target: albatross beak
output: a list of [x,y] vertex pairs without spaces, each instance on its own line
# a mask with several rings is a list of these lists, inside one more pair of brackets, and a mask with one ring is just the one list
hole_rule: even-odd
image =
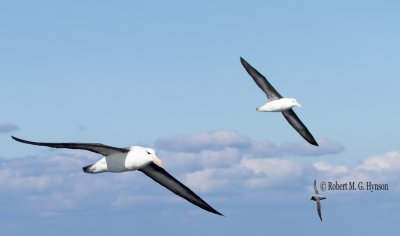
[[302,107],[302,105],[298,103],[296,103],[296,106],[300,108]]
[[152,156],[152,161],[157,164],[157,165],[162,166],[162,161],[155,155]]

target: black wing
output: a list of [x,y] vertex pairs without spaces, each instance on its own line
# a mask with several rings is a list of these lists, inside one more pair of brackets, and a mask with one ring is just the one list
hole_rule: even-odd
[[311,144],[317,146],[318,146],[318,144],[314,138],[303,123],[302,123],[298,117],[292,109],[289,109],[282,112],[282,113],[286,119],[295,130],[307,141]]
[[318,215],[321,221],[322,221],[321,208],[320,200],[318,198],[316,202],[317,202],[317,209]]
[[19,142],[34,145],[41,146],[45,146],[55,148],[79,149],[86,150],[100,154],[104,156],[107,156],[114,153],[125,153],[129,152],[129,149],[123,148],[119,148],[105,145],[97,143],[55,143],[35,142],[29,141],[17,138],[13,136],[12,137],[13,139]]
[[249,64],[241,57],[240,59],[242,64],[246,70],[253,79],[258,86],[266,93],[268,99],[270,100],[274,100],[282,98],[282,97],[266,79],[264,76]]
[[207,211],[220,215],[223,215],[214,209],[203,200],[187,187],[180,182],[172,176],[161,167],[154,163],[150,163],[150,164],[140,169],[139,170],[149,177],[174,193],[179,196],[183,198],[197,206]]
[[316,178],[314,181],[314,185],[313,185],[315,193],[316,194],[318,195],[319,194],[316,184]]

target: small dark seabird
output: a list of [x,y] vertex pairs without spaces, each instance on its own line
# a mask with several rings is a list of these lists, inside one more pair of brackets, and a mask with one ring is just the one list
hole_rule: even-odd
[[21,139],[12,136],[13,139],[19,142],[33,145],[50,147],[55,148],[80,149],[97,153],[103,156],[100,160],[90,165],[83,167],[83,172],[92,174],[106,172],[112,172],[116,173],[121,172],[139,170],[149,177],[174,193],[195,205],[205,210],[215,214],[222,215],[203,200],[187,187],[172,176],[164,169],[161,167],[162,161],[157,157],[155,149],[138,146],[133,146],[129,148],[121,148],[109,146],[97,143],[52,143],[34,142]]
[[256,109],[257,111],[262,112],[282,112],[283,115],[293,128],[308,142],[313,145],[318,146],[318,144],[306,127],[300,120],[293,110],[292,107],[296,106],[301,108],[301,106],[295,99],[291,98],[286,98],[282,97],[266,79],[265,77],[249,64],[241,57],[240,59],[242,64],[246,70],[253,79],[258,86],[265,92],[269,101],[264,105]]
[[320,195],[319,194],[316,184],[316,180],[314,180],[314,186],[313,184],[314,189],[314,193],[315,192],[313,196],[312,196],[310,200],[316,201],[317,205],[317,209],[318,215],[321,221],[322,221],[321,209],[321,205],[320,201],[328,198],[325,197]]

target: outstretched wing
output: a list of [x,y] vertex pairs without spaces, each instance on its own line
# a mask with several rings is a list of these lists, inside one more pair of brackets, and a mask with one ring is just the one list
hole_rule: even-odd
[[318,144],[312,135],[308,130],[306,127],[300,120],[293,110],[294,109],[289,109],[282,112],[283,115],[293,128],[307,141],[311,144],[317,146],[318,146]]
[[315,178],[313,186],[314,188],[315,194],[319,195],[317,194],[319,194],[316,184],[316,180]]
[[207,211],[220,215],[223,215],[214,209],[203,200],[187,187],[180,182],[172,176],[161,167],[154,163],[150,163],[150,164],[138,170],[140,171],[177,195],[183,198],[197,206]]
[[13,139],[19,142],[34,145],[41,146],[45,146],[55,148],[79,149],[85,150],[93,152],[106,156],[110,155],[114,153],[125,153],[129,152],[129,149],[123,148],[119,148],[105,145],[97,143],[54,143],[38,142],[34,142],[25,140],[12,136]]
[[316,203],[317,201],[317,209],[318,215],[321,221],[322,221],[321,208],[321,204],[319,199],[317,199]]
[[256,83],[266,94],[268,99],[270,100],[274,100],[282,98],[282,97],[266,79],[263,75],[254,68],[241,57],[240,60],[243,66]]

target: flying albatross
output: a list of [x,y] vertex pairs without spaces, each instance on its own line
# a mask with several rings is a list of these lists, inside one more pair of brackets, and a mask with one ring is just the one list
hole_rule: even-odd
[[246,70],[253,79],[258,86],[265,92],[269,100],[266,104],[262,106],[255,109],[260,112],[282,112],[283,115],[293,128],[308,142],[313,145],[318,146],[318,144],[306,127],[300,120],[292,108],[293,106],[302,107],[295,99],[291,98],[286,98],[282,97],[266,79],[266,78],[248,63],[241,57],[240,59],[242,64]]
[[314,180],[314,186],[313,184],[314,189],[314,193],[315,192],[313,196],[312,196],[310,200],[316,201],[317,205],[317,209],[318,215],[321,221],[322,221],[321,209],[321,205],[320,201],[326,199],[327,199],[327,198],[320,195],[319,194],[316,184],[316,180]]
[[34,142],[21,139],[12,136],[13,139],[19,142],[33,145],[50,147],[55,148],[80,149],[97,153],[103,156],[100,160],[92,164],[82,168],[85,173],[90,173],[92,174],[106,172],[121,172],[139,170],[149,177],[174,193],[195,205],[205,210],[215,214],[222,215],[203,200],[187,187],[172,176],[164,169],[161,166],[162,162],[157,156],[154,149],[138,146],[133,146],[129,148],[121,148],[109,146],[97,143],[54,143]]

